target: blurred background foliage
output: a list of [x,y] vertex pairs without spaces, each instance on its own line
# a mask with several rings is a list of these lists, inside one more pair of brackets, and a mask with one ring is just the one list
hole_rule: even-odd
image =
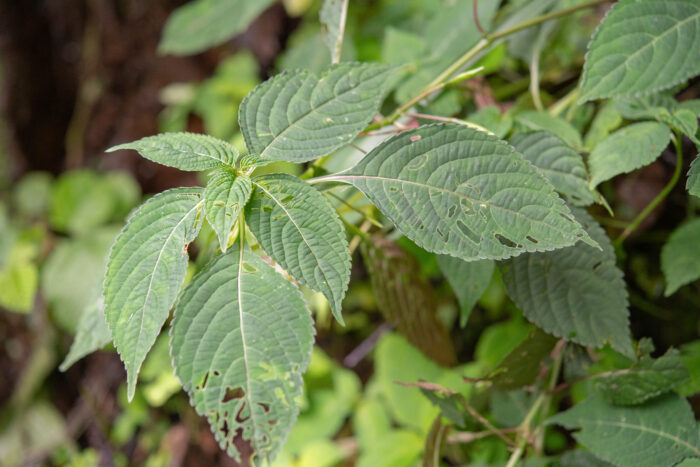
[[[146,360],[134,402],[127,404],[122,364],[110,346],[60,372],[83,311],[97,303],[108,248],[130,210],[146,197],[169,187],[201,183],[195,176],[155,165],[132,154],[105,156],[104,148],[161,131],[202,131],[244,147],[236,118],[242,98],[260,82],[281,70],[303,68],[320,71],[330,63],[330,53],[321,39],[317,0],[285,0],[271,5],[244,33],[224,45],[191,57],[160,56],[155,53],[165,19],[181,1],[47,0],[12,2],[0,2],[0,309],[0,465],[116,465],[236,465],[220,451],[204,420],[195,414],[172,371],[166,335],[161,336]],[[497,269],[476,302],[466,329],[459,326],[460,309],[454,291],[442,275],[436,258],[402,237],[391,236],[354,256],[352,282],[343,306],[347,327],[336,325],[322,296],[305,291],[317,322],[317,344],[305,381],[302,412],[275,466],[316,467],[343,465],[394,467],[419,465],[430,446],[432,425],[441,410],[417,388],[401,386],[395,382],[431,381],[468,397],[473,407],[504,428],[520,424],[533,396],[524,389],[498,389],[488,395],[462,378],[486,376],[533,332],[506,294]],[[577,148],[590,148],[624,121],[615,108],[586,103],[557,118],[533,108],[528,64],[539,34],[547,38],[547,46],[540,51],[541,99],[546,107],[575,86],[589,38],[603,9],[579,13],[517,34],[482,58],[483,76],[447,89],[421,112],[468,119],[503,137],[515,128],[547,129]],[[343,59],[406,65],[404,78],[387,104],[391,108],[430,79],[433,69],[461,54],[460,31],[474,26],[464,18],[444,14],[444,0],[355,0],[350,5]],[[658,250],[673,226],[699,206],[686,204],[682,190],[670,196],[633,237],[621,259],[630,291],[633,335],[652,337],[660,351],[677,346],[693,378],[680,391],[688,397],[700,391],[700,289],[696,283],[665,299]],[[666,156],[619,182],[604,185],[604,194],[621,220],[630,220],[660,190],[671,169]],[[430,311],[450,334],[430,358],[420,350],[425,333],[411,331],[409,323],[387,325],[378,308],[391,309],[402,296],[414,302],[419,292],[415,313]],[[581,401],[591,389],[590,381],[578,382],[585,375],[629,366],[630,362],[609,349],[591,354],[573,345],[567,354],[565,379],[573,383],[572,402]],[[500,465],[509,457],[505,445],[493,436],[462,444],[453,436],[445,451],[451,465]],[[198,239],[191,274],[217,249],[212,232]],[[362,153],[347,148],[329,158],[328,170],[346,167]],[[547,453],[573,444],[563,432],[551,430],[544,441]],[[528,0],[509,0],[499,14],[504,18],[524,7]],[[562,465],[581,465],[587,454],[576,451],[557,460]],[[280,162],[264,170],[298,173],[302,167]],[[697,97],[700,86],[696,81],[684,91],[684,98]],[[464,418],[458,428],[468,431],[477,428],[474,419]],[[433,361],[441,358],[461,363],[444,368]],[[387,283],[405,285],[387,293]],[[560,0],[560,8],[582,2]],[[700,399],[690,398],[697,412]]]

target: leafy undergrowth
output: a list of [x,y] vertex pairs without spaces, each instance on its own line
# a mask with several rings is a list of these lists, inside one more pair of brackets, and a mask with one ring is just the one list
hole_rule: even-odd
[[[124,161],[134,150],[153,164],[191,173],[180,186],[144,196],[134,173],[84,168],[54,175],[39,170],[1,179],[0,220],[0,358],[4,384],[0,388],[0,465],[201,465],[346,466],[552,465],[691,466],[700,463],[700,435],[695,417],[700,389],[700,250],[698,149],[700,8],[695,0],[538,1],[282,2],[192,0],[175,10],[163,29],[159,54],[187,55],[219,47],[214,75],[200,82],[172,83],[160,90],[159,133],[133,140],[105,140],[99,161]],[[229,42],[260,16],[300,17],[272,69],[262,71],[251,53]],[[11,144],[1,144],[2,165],[16,170]]]

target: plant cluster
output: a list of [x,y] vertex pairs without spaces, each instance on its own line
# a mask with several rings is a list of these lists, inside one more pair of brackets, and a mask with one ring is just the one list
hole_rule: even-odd
[[[240,463],[254,457],[273,462],[296,422],[314,340],[314,322],[301,288],[323,294],[335,319],[343,325],[343,302],[351,276],[351,250],[360,247],[378,299],[393,326],[427,356],[446,367],[458,363],[448,331],[433,311],[420,306],[420,284],[382,282],[382,271],[417,267],[387,246],[392,230],[408,238],[418,249],[433,255],[460,302],[459,326],[469,328],[470,313],[498,270],[508,296],[534,328],[491,369],[448,388],[426,375],[423,381],[402,381],[417,388],[441,410],[426,439],[425,465],[438,465],[447,428],[461,429],[464,443],[490,435],[509,448],[508,467],[529,455],[544,455],[545,436],[556,425],[570,429],[584,450],[569,451],[563,465],[610,462],[616,465],[669,466],[700,455],[700,436],[686,396],[693,393],[694,373],[673,349],[654,359],[650,340],[632,340],[628,291],[618,261],[624,242],[685,177],[689,207],[700,194],[700,164],[696,159],[685,173],[683,137],[698,146],[699,100],[677,101],[674,96],[700,73],[700,4],[695,0],[620,0],[613,5],[591,39],[578,86],[545,110],[539,84],[539,62],[554,22],[606,2],[511,2],[500,12],[496,1],[455,2],[442,8],[431,21],[426,42],[389,63],[342,62],[348,1],[327,0],[319,13],[333,62],[321,72],[287,70],[258,85],[239,103],[237,120],[246,148],[203,134],[168,132],[109,149],[133,149],[154,162],[187,171],[205,171],[210,175],[205,187],[177,188],[155,195],[131,213],[111,249],[102,292],[103,305],[85,314],[71,353],[79,357],[112,341],[126,367],[128,398],[133,398],[141,366],[174,308],[169,343],[174,370],[197,412],[206,417],[222,449]],[[531,110],[519,109],[510,120],[486,110],[464,119],[439,114],[440,105],[450,107],[451,91],[477,76],[495,72],[490,62],[506,41],[530,33]],[[160,50],[171,53],[193,53],[222,42],[241,30],[272,1],[195,1],[178,9],[166,27]],[[605,195],[610,179],[655,162],[670,145],[676,158],[673,176],[650,203],[612,240],[598,220],[614,220]],[[660,252],[667,296],[700,277],[700,222],[690,216],[670,236]],[[219,247],[199,253],[209,260],[188,283],[188,249],[206,222],[215,233]],[[562,413],[556,410],[563,394],[581,380],[591,384],[586,397]],[[624,362],[622,368],[597,372],[591,357],[594,348]],[[298,175],[265,170],[279,161],[303,165]],[[397,30],[386,40],[403,49],[417,37]],[[333,155],[347,147],[354,151],[353,163],[332,166]],[[513,407],[525,407],[511,426],[496,422]],[[491,421],[474,408],[481,397],[494,407]],[[431,33],[442,30],[456,33],[448,42]],[[463,430],[480,425],[484,432]]]

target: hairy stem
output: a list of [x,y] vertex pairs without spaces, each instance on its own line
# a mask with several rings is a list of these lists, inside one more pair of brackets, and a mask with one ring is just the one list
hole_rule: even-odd
[[683,158],[682,149],[682,141],[680,133],[676,131],[673,140],[676,152],[676,166],[672,177],[666,186],[662,190],[638,215],[627,227],[614,242],[616,246],[621,245],[627,237],[636,230],[639,226],[658,205],[666,198],[676,185],[681,175]]

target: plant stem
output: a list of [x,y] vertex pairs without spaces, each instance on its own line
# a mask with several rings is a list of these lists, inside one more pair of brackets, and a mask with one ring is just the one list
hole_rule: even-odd
[[561,114],[566,108],[575,103],[578,97],[578,89],[576,87],[558,101],[551,105],[547,110],[549,114],[553,116],[557,116]]
[[448,117],[442,117],[438,116],[419,113],[407,113],[406,115],[411,117],[450,123],[455,123],[469,127],[477,129],[484,132],[492,134],[492,132],[485,128],[477,124],[464,120],[456,118]]
[[491,424],[490,422],[471,406],[466,398],[460,394],[459,398],[462,404],[469,413],[485,427],[492,433],[500,438],[509,446],[514,446],[513,441],[504,435],[503,432]]
[[371,131],[393,123],[407,110],[429,94],[441,89],[450,83],[449,78],[460,69],[495,42],[503,38],[547,21],[568,15],[584,9],[590,8],[604,3],[608,3],[611,0],[594,0],[579,5],[542,15],[509,28],[489,34],[480,40],[470,49],[465,54],[460,57],[425,87],[413,98],[401,106],[388,117],[376,123],[369,125],[365,131]]
[[525,450],[528,441],[531,421],[536,415],[545,398],[545,393],[542,393],[536,400],[527,414],[525,418],[519,427],[520,435],[516,448],[509,459],[506,467],[514,467],[522,456]]
[[544,107],[542,101],[540,92],[539,73],[539,53],[533,53],[533,55],[530,66],[530,86],[529,86],[535,108],[539,111],[543,111]]
[[669,194],[673,189],[681,176],[683,158],[682,149],[682,141],[680,133],[676,131],[673,140],[676,152],[676,165],[675,170],[668,184],[662,190],[638,215],[627,227],[614,242],[616,246],[621,245],[627,237],[636,230],[639,226],[648,216]]
[[[565,345],[566,347],[566,341],[562,338],[557,344],[554,351],[555,355],[555,361],[554,361],[547,390],[545,393],[545,398],[541,412],[544,417],[546,417],[551,405],[553,395],[552,391],[556,388],[563,360]],[[534,445],[536,453],[541,453],[544,442],[544,438],[546,431],[543,427],[536,438]]]
[[524,22],[510,28],[496,32],[487,36],[489,40],[494,41],[521,31],[523,30],[550,20],[569,15],[583,9],[591,8],[604,3],[608,3],[612,0],[595,0],[584,3],[568,8],[548,13]]
[[512,27],[488,35],[458,59],[447,69],[434,80],[428,87],[432,87],[446,79],[472,59],[480,52],[489,46],[495,41],[550,20],[571,14],[577,11],[593,7],[603,3],[609,2],[609,0],[594,0],[589,2],[543,15],[524,22]]
[[[543,391],[538,397],[528,412],[523,421],[518,428],[520,435],[515,449],[508,461],[506,467],[514,467],[525,452],[531,433],[530,426],[532,421],[540,411],[540,408],[544,405],[547,411],[550,397],[547,391]],[[554,356],[554,362],[552,366],[549,384],[551,390],[558,379],[561,366],[563,359],[564,340],[560,340],[553,352]]]

